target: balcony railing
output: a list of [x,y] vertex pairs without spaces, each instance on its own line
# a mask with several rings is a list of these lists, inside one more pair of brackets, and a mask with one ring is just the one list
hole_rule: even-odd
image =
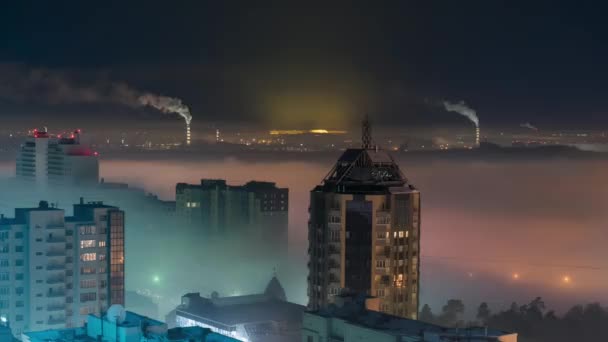
[[47,224],[46,227],[48,229],[63,229],[66,227],[62,224]]
[[52,298],[58,297],[62,297],[65,296],[65,290],[53,290],[55,291],[51,291],[47,292],[47,297]]
[[65,278],[63,277],[49,277],[51,278],[47,278],[46,283],[49,284],[54,284],[63,283],[65,282]]
[[65,256],[66,254],[65,250],[50,250],[46,252],[46,256]]
[[52,325],[63,324],[65,323],[65,318],[63,317],[52,317],[52,316],[48,318],[47,323],[48,325]]
[[65,269],[65,265],[63,264],[49,264],[46,266],[46,270],[63,270]]
[[47,311],[61,311],[65,310],[65,304],[49,304],[47,307]]
[[48,236],[46,240],[47,243],[62,243],[66,241],[66,238],[63,236]]

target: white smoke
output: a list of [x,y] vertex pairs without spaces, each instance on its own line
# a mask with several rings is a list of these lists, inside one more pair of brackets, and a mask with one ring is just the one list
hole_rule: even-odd
[[520,123],[520,127],[524,128],[528,128],[534,130],[534,131],[538,131],[538,128],[534,126],[528,122],[526,122],[521,124]]
[[185,105],[184,105],[180,99],[163,96],[156,95],[148,93],[143,95],[139,96],[138,100],[141,105],[153,107],[165,113],[176,113],[183,117],[188,125],[191,123],[192,117],[189,108]]
[[107,81],[106,79],[98,77],[91,81],[76,80],[71,73],[41,68],[32,68],[19,64],[0,63],[0,98],[21,103],[26,102],[41,102],[54,105],[61,104],[116,104],[134,107],[151,106],[164,113],[176,113],[185,119],[186,123],[190,124],[192,117],[188,108],[180,99],[140,92],[124,83]]
[[450,112],[456,112],[468,118],[472,122],[474,123],[476,127],[479,127],[479,119],[477,115],[475,110],[467,106],[463,100],[458,103],[452,103],[448,101],[443,101],[444,109]]

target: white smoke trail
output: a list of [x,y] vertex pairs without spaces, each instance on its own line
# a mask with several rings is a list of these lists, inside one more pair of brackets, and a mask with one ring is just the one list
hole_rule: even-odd
[[456,112],[468,118],[472,122],[474,123],[476,127],[479,127],[479,119],[477,115],[475,110],[467,106],[464,101],[457,103],[452,103],[448,101],[443,101],[444,109],[450,112]]
[[21,103],[26,102],[41,102],[53,105],[64,104],[93,104],[97,103],[118,104],[133,107],[151,106],[164,113],[176,113],[185,119],[186,123],[190,124],[192,117],[188,107],[179,99],[170,97],[141,92],[123,83],[113,82],[98,78],[90,82],[77,82],[71,73],[42,68],[30,68],[21,64],[0,63],[0,98]]
[[520,124],[520,127],[524,128],[528,128],[533,130],[538,131],[538,128],[534,126],[528,122],[527,122]]
[[176,113],[183,117],[188,125],[191,123],[192,117],[189,108],[185,105],[184,105],[180,99],[163,96],[156,95],[148,93],[138,97],[139,103],[145,106],[150,106],[155,108],[165,113]]

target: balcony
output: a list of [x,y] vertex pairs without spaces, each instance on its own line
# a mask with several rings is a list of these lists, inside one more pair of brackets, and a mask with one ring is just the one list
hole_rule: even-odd
[[47,292],[47,297],[50,298],[62,297],[65,296],[65,290],[50,290],[52,291]]
[[49,236],[46,238],[46,242],[49,243],[64,243],[66,242],[66,238],[63,236]]
[[62,224],[47,224],[46,227],[48,229],[63,229],[66,227]]
[[46,270],[54,271],[57,270],[63,270],[65,269],[65,265],[63,264],[49,264],[46,266]]
[[57,256],[65,256],[66,254],[65,250],[50,250],[46,252],[46,256],[52,256],[50,257]]
[[328,249],[328,254],[332,255],[333,254],[340,254],[340,248],[336,246],[331,245]]
[[63,277],[48,277],[46,281],[47,284],[54,284],[65,283],[65,278]]
[[65,304],[49,304],[47,307],[47,311],[64,311],[65,309]]
[[56,317],[50,316],[47,321],[47,325],[54,325],[61,324],[65,324],[65,317]]

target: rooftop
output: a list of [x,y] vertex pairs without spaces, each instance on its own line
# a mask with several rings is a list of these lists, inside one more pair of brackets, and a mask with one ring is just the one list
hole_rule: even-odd
[[363,123],[363,130],[362,147],[348,149],[343,153],[330,171],[323,180],[321,185],[317,186],[314,191],[334,191],[346,193],[383,193],[390,192],[392,188],[401,188],[406,187],[414,190],[413,186],[409,184],[399,167],[392,157],[387,151],[380,149],[372,144],[371,139],[371,127],[367,119]]
[[502,336],[510,333],[498,330],[475,327],[469,328],[447,328],[417,320],[409,319],[369,310],[365,306],[365,296],[356,296],[351,294],[341,295],[343,301],[341,306],[333,304],[323,309],[313,312],[308,313],[328,318],[339,318],[353,325],[364,327],[397,336],[405,336],[414,338],[413,341],[418,341],[417,337],[430,334],[434,335],[459,337],[460,336],[482,336],[486,337],[488,341],[494,341],[497,336]]
[[286,300],[284,291],[277,278],[273,277],[267,286],[264,293],[242,296],[220,297],[215,293],[209,298],[201,297],[199,293],[190,293],[183,296],[183,304],[178,307],[176,311],[179,315],[195,319],[211,320],[226,326],[232,326],[252,322],[277,321],[299,322],[305,307],[300,305],[288,302]]

